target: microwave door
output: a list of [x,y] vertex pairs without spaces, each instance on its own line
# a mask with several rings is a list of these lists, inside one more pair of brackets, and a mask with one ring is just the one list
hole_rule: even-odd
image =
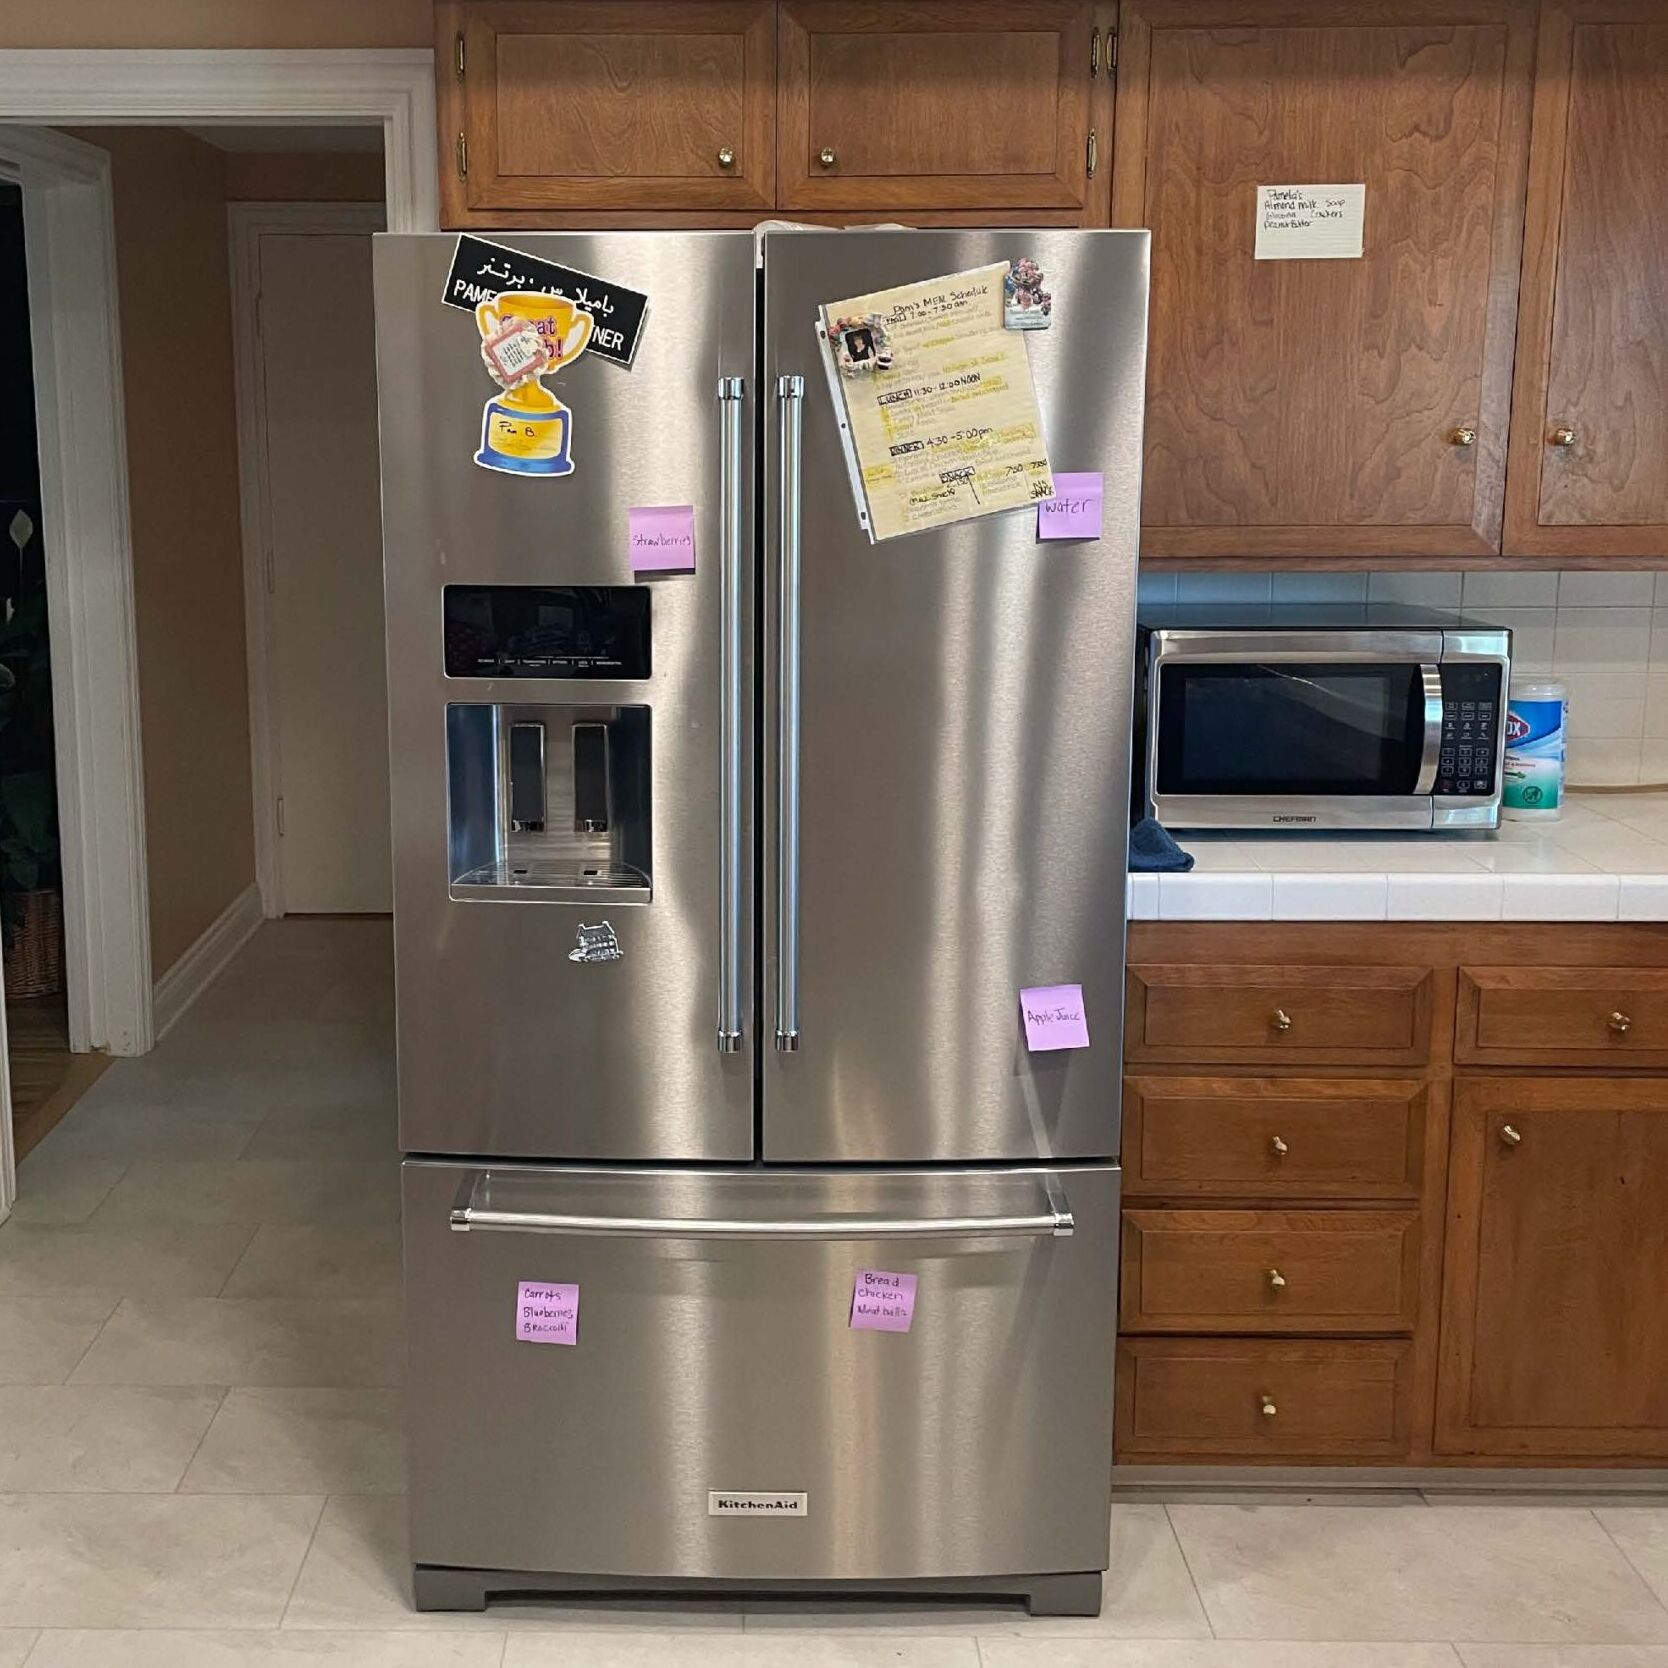
[[1161,659],[1154,669],[1154,734],[1149,763],[1149,789],[1156,816],[1174,827],[1275,826],[1429,828],[1442,734],[1441,676],[1436,662],[1304,658],[1298,653],[1231,660]]

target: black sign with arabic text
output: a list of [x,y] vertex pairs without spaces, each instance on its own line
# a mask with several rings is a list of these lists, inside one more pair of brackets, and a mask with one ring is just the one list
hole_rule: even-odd
[[558,294],[594,316],[595,326],[587,351],[629,368],[634,357],[648,302],[646,294],[470,235],[459,236],[442,298],[445,304],[473,313],[478,304],[506,291],[545,291]]

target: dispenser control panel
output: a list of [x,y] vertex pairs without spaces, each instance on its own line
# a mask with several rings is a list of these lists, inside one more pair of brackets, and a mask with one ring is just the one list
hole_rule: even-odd
[[647,586],[483,586],[451,585],[444,587],[445,670],[449,677],[641,680],[650,676],[650,594]]

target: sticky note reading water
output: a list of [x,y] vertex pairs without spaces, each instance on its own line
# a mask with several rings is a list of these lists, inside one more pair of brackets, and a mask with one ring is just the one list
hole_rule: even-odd
[[628,511],[629,553],[633,572],[694,572],[696,565],[695,534],[695,512],[692,506],[631,507]]
[[852,1330],[876,1330],[890,1332],[909,1332],[912,1323],[917,1287],[917,1275],[865,1269],[855,1275],[849,1325]]
[[1019,993],[1028,1049],[1033,1052],[1088,1048],[1090,1044],[1081,985],[1070,984],[1024,989]]
[[523,1282],[518,1285],[516,1328],[516,1340],[544,1344],[576,1345],[579,1301],[578,1284],[551,1284]]
[[1064,473],[1054,473],[1055,498],[1038,503],[1037,537],[1040,541],[1094,539],[1101,537],[1104,490],[1103,476],[1100,472]]

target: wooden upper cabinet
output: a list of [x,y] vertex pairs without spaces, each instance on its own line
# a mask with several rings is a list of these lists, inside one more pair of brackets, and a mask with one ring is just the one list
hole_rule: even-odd
[[775,4],[770,0],[452,0],[437,7],[443,219],[447,225],[491,225],[508,212],[596,209],[768,210],[774,204]]
[[1655,0],[1548,0],[1542,19],[1537,72],[1505,542],[1506,553],[1573,556],[1668,557],[1668,9]]
[[1438,1451],[1457,1454],[1635,1458],[1668,1456],[1668,1310],[1661,1298],[1663,1268],[1668,1267],[1668,1083],[1661,1079],[1548,1076],[1460,1079],[1454,1097],[1437,1434]]
[[[1123,0],[1111,221],[1154,232],[1142,551],[1154,556],[1466,556],[1499,550],[1535,14],[1524,0]],[[1259,185],[1365,184],[1361,258],[1254,259]]]
[[1075,0],[918,0],[866,4],[851,0],[785,0],[780,8],[779,199],[784,209],[871,211],[876,219],[917,209],[1042,209],[1082,211],[1084,219],[1104,224],[1109,155],[1111,10]]

